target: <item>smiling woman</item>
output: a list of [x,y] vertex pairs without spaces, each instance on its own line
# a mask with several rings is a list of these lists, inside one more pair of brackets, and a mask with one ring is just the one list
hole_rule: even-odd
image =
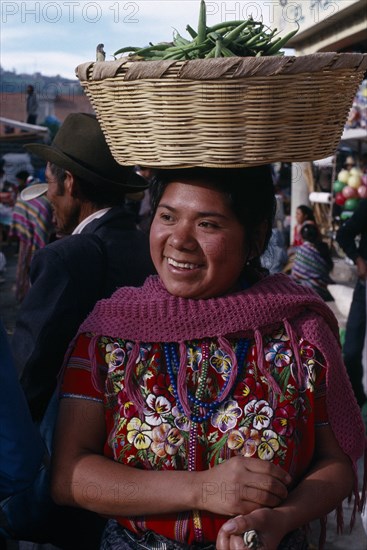
[[195,548],[228,550],[233,548],[290,549],[304,550],[308,548],[305,525],[316,518],[323,518],[353,492],[356,461],[363,454],[362,420],[341,359],[336,319],[315,292],[294,283],[284,274],[270,276],[260,268],[259,259],[268,242],[274,210],[274,191],[269,166],[238,169],[209,169],[160,170],[152,185],[153,217],[150,236],[151,253],[158,275],[148,278],[142,288],[120,288],[110,299],[100,301],[80,328],[66,355],[54,464],[53,495],[59,503],[87,508],[110,518],[100,548],[106,550],[164,548],[168,550]]
[[[158,181],[152,190],[153,208],[155,212],[151,229],[151,254],[157,270],[166,288],[171,294],[187,298],[208,298],[222,295],[239,288],[239,276],[256,261],[258,267],[259,254],[268,240],[274,210],[273,189],[270,168],[251,168],[246,171],[233,169],[209,169],[201,168],[194,170],[169,170],[158,172]],[[258,181],[262,183],[260,197]]]

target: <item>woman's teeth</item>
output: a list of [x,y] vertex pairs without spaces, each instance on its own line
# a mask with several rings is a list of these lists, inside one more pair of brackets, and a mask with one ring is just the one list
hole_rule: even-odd
[[171,258],[167,258],[168,263],[173,266],[178,268],[185,269],[194,269],[198,267],[199,266],[195,264],[178,262],[174,260]]

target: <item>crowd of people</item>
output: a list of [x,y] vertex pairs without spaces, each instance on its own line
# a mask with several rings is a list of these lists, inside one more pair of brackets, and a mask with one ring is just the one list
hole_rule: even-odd
[[[6,384],[0,386],[3,427],[0,437],[9,443],[0,452],[0,496],[8,502],[1,510],[10,514],[9,501],[14,503],[8,526],[0,526],[4,538],[50,543],[62,550],[186,549],[307,550],[309,523],[321,519],[320,549],[325,541],[327,515],[336,509],[340,529],[343,525],[342,504],[346,497],[354,498],[351,524],[364,505],[365,487],[361,492],[357,464],[365,453],[364,426],[360,410],[363,399],[355,392],[362,370],[352,376],[360,352],[361,369],[366,317],[361,327],[359,308],[365,307],[366,253],[366,213],[363,209],[340,230],[339,241],[356,265],[360,279],[350,321],[351,333],[358,319],[358,350],[341,350],[337,320],[328,305],[332,257],[308,205],[297,207],[297,227],[291,243],[292,263],[290,274],[271,268],[271,254],[264,260],[270,242],[287,250],[286,244],[275,241],[276,189],[272,167],[159,169],[124,167],[114,161],[96,117],[78,112],[67,117],[50,145],[32,144],[25,147],[46,162],[46,183],[28,182],[16,199],[10,236],[19,238],[17,281],[21,304],[12,337],[0,332],[6,355]],[[33,500],[32,518],[15,516],[26,489]],[[49,454],[46,466],[44,456],[45,430]],[[359,248],[349,242],[361,233]],[[28,436],[20,443],[24,428]]]

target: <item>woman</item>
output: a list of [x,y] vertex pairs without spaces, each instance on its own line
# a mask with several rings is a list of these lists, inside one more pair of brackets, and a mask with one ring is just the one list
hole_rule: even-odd
[[23,200],[18,195],[12,215],[12,224],[10,230],[9,236],[19,241],[18,259],[16,273],[15,294],[17,302],[21,303],[25,297],[30,287],[30,281],[29,276],[31,261],[34,254],[38,249],[42,248],[48,244],[54,231],[53,216],[51,204],[45,195],[28,201]]
[[327,244],[321,240],[319,232],[315,225],[309,223],[304,225],[301,231],[301,236],[304,242],[297,249],[291,275],[294,280],[300,284],[312,288],[322,298],[326,301],[332,301],[333,297],[328,290],[327,285],[333,283],[330,277],[330,273],[333,267],[333,261]]
[[111,518],[103,536],[101,549],[150,548],[245,548],[244,532],[254,529],[263,549],[308,548],[304,531],[298,528],[340,506],[353,489],[358,500],[358,491],[353,472],[357,458],[363,453],[363,443],[358,435],[364,427],[340,358],[335,317],[314,293],[295,284],[283,273],[268,277],[257,269],[271,232],[274,203],[274,192],[269,166],[240,169],[161,170],[152,186],[153,218],[150,235],[151,254],[159,276],[149,278],[141,289],[121,288],[110,299],[99,302],[70,346],[63,382],[53,476],[53,497],[60,503],[88,508]]
[[293,243],[293,247],[299,246],[304,242],[301,233],[302,228],[305,224],[310,223],[315,223],[315,220],[313,212],[311,208],[305,205],[299,205],[296,210],[296,224],[294,228]]
[[296,210],[296,223],[294,227],[293,234],[293,238],[291,246],[287,250],[288,257],[288,261],[283,270],[283,272],[287,274],[291,274],[295,258],[295,255],[298,248],[303,242],[303,239],[301,233],[301,229],[306,225],[311,224],[315,224],[315,220],[313,212],[311,208],[305,205],[299,205]]

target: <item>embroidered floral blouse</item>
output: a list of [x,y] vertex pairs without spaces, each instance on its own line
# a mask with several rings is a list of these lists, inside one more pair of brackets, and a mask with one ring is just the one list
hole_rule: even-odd
[[[162,344],[141,344],[136,369],[145,405],[141,412],[135,405],[127,400],[124,387],[124,370],[133,342],[107,337],[100,337],[94,349],[98,365],[104,377],[104,393],[93,387],[89,357],[91,334],[82,334],[78,339],[65,373],[61,397],[82,397],[102,401],[105,408],[107,435],[104,452],[107,457],[130,466],[144,469],[175,470],[201,470],[212,467],[233,456],[240,455],[271,461],[287,470],[296,482],[309,466],[313,455],[316,427],[327,423],[325,374],[324,361],[319,352],[304,340],[299,343],[303,370],[301,378],[296,372],[296,361],[287,335],[281,327],[269,336],[265,336],[264,349],[266,365],[283,392],[276,396],[257,366],[257,350],[253,340],[250,344],[241,377],[228,397],[208,419],[200,423],[188,421],[177,405],[172,384],[166,367]],[[189,513],[123,518],[116,518],[124,526],[134,532],[150,530],[184,543],[214,542],[219,529],[227,518],[215,514],[193,511]],[[194,395],[199,385],[203,392],[201,399],[206,401],[215,400],[228,379],[232,364],[230,357],[217,348],[216,341],[211,341],[209,347],[209,363],[206,380],[201,381],[202,357],[200,341],[187,342],[187,389]],[[232,340],[231,345],[235,351],[237,342]]]

